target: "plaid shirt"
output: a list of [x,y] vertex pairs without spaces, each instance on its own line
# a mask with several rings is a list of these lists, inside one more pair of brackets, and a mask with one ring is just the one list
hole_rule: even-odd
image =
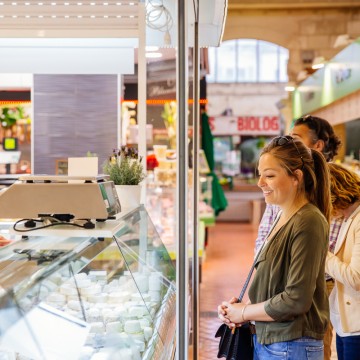
[[[258,230],[258,236],[255,243],[255,251],[256,253],[265,240],[267,235],[268,234],[275,219],[280,210],[279,206],[271,205],[267,204]],[[335,247],[338,235],[343,221],[343,217],[338,218],[333,218],[330,223],[329,238],[329,251],[334,252]]]
[[255,243],[255,254],[259,250],[266,238],[276,217],[280,210],[280,207],[279,207],[275,205],[271,205],[267,204],[262,218],[259,227],[258,232],[258,236]]
[[343,217],[338,217],[340,218],[333,218],[330,223],[329,240],[329,251],[333,253],[335,248],[336,243],[339,233],[340,229],[344,219]]

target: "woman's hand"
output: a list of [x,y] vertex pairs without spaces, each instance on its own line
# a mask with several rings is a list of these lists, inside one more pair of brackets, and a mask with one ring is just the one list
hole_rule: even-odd
[[241,326],[242,323],[244,323],[243,314],[243,310],[247,305],[243,303],[233,302],[223,302],[221,306],[225,309],[226,309],[226,314],[225,318],[229,321],[229,324],[233,324],[236,326]]
[[228,305],[237,303],[238,299],[234,297],[227,302],[224,302],[220,305],[218,307],[218,316],[220,320],[231,328],[238,326],[239,324],[234,323],[230,321],[228,314]]

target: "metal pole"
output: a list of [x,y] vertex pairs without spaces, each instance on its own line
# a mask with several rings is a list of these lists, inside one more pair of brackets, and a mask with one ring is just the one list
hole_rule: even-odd
[[176,264],[177,276],[176,282],[177,286],[176,315],[177,320],[176,343],[176,360],[186,360],[188,357],[188,340],[189,335],[188,320],[188,302],[189,296],[188,285],[189,281],[188,276],[188,239],[187,228],[188,208],[187,204],[188,190],[188,118],[188,56],[187,33],[187,1],[181,0],[177,0],[177,6],[178,28],[176,68],[177,74],[177,179],[177,220],[177,260]]
[[198,249],[199,221],[198,211],[199,197],[199,169],[198,165],[199,161],[199,125],[200,119],[199,98],[200,100],[199,91],[200,76],[199,59],[199,23],[198,19],[199,13],[199,1],[197,1],[197,9],[195,9],[194,37],[193,60],[193,97],[194,101],[193,110],[193,187],[193,242],[192,293],[192,322],[193,356],[193,360],[197,360],[199,356],[199,350],[198,346],[199,342],[199,278],[199,272],[200,268],[199,263]]
[[[145,3],[141,3],[139,6],[139,36],[138,59],[138,106],[137,111],[138,133],[138,146],[139,156],[143,157],[142,163],[146,170],[146,153],[147,149],[146,134],[146,124],[147,120],[146,103],[147,93],[146,95],[147,81],[147,67],[145,54],[146,52],[146,18]],[[144,204],[146,203],[146,185],[144,184],[141,190],[141,203]]]

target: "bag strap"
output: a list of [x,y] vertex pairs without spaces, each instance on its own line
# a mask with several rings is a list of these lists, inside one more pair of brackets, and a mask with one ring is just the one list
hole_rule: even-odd
[[250,281],[251,278],[256,264],[260,254],[262,251],[266,243],[266,241],[269,235],[273,229],[276,225],[279,220],[281,214],[281,210],[277,215],[267,235],[264,240],[264,241],[260,249],[257,253],[254,260],[242,289],[240,294],[238,298],[238,302],[241,302],[243,298]]

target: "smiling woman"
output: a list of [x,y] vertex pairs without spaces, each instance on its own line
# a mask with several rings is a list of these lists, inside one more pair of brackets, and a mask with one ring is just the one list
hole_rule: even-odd
[[223,302],[218,308],[219,317],[231,328],[249,321],[256,322],[254,340],[256,358],[260,360],[276,359],[280,353],[290,360],[299,360],[308,359],[309,353],[316,360],[323,359],[323,339],[329,319],[328,304],[324,276],[324,270],[328,239],[328,222],[330,214],[330,193],[329,174],[325,158],[317,151],[308,149],[301,141],[288,136],[281,136],[273,139],[262,151],[259,161],[259,186],[263,192],[267,203],[279,206],[281,210],[275,224],[258,256],[255,266],[257,270],[249,290],[250,304],[237,303],[236,298]]

